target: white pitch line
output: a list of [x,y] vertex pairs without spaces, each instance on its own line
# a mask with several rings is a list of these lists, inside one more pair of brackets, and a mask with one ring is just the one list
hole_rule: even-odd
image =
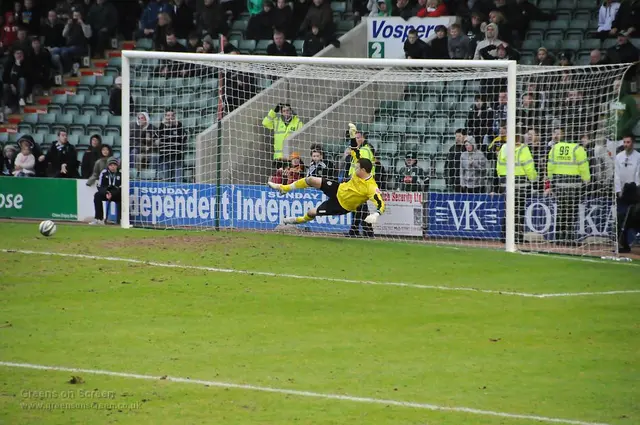
[[422,403],[364,397],[286,389],[216,381],[211,381],[168,376],[162,377],[147,375],[100,370],[76,368],[0,361],[0,366],[29,369],[48,370],[109,376],[145,380],[162,380],[179,383],[194,384],[216,387],[282,394],[306,397],[362,403],[402,407],[435,411],[455,412],[486,416],[528,420],[542,422],[575,425],[608,425],[608,424],[532,415],[510,413],[463,407],[453,407]]
[[347,279],[317,276],[307,276],[291,274],[259,271],[254,271],[198,266],[164,263],[126,258],[105,256],[99,256],[82,254],[12,249],[0,249],[0,252],[33,255],[55,256],[107,261],[114,261],[158,267],[205,271],[219,273],[229,273],[294,279],[311,280],[366,285],[392,286],[447,291],[461,291],[500,295],[516,296],[530,298],[539,298],[587,296],[640,293],[640,290],[629,290],[573,293],[558,293],[538,294],[519,292],[482,289],[467,287],[454,287],[435,285],[428,285],[398,282],[391,282]]

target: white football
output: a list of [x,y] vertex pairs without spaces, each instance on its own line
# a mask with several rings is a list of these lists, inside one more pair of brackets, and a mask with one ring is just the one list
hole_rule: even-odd
[[44,236],[48,237],[49,236],[53,236],[56,232],[57,228],[56,224],[53,221],[49,220],[45,220],[40,223],[39,228],[40,233]]

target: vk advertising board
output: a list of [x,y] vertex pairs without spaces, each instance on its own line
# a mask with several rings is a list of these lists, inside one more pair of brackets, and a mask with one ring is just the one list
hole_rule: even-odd
[[[209,184],[180,184],[145,182],[131,182],[130,214],[132,223],[139,225],[157,225],[187,227],[191,226],[214,227],[216,218],[216,186]],[[288,216],[301,216],[310,208],[316,207],[326,200],[326,196],[318,190],[297,191],[282,195],[264,186],[248,185],[222,185],[220,201],[220,226],[226,228],[241,228],[261,230],[272,230],[280,223],[282,218]],[[320,232],[347,232],[351,223],[351,214],[333,217],[320,217],[304,226],[313,231]]]
[[419,38],[428,41],[435,37],[435,28],[441,24],[448,28],[456,21],[456,16],[446,16],[448,17],[428,18],[413,17],[407,20],[400,17],[371,17],[367,18],[367,57],[372,58],[389,58],[396,59],[405,57],[404,52],[404,43],[407,38],[409,30],[415,27]]
[[75,179],[35,178],[0,177],[0,218],[23,218],[69,220],[77,220],[77,184]]
[[428,204],[428,236],[435,237],[477,239],[501,239],[502,225],[505,210],[505,203],[502,196],[442,193],[429,193]]

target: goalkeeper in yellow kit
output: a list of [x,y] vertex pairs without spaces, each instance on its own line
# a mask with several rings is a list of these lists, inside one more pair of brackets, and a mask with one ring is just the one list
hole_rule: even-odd
[[357,210],[359,206],[371,200],[377,205],[377,212],[366,217],[365,221],[373,225],[386,208],[377,185],[372,175],[373,164],[369,159],[360,158],[355,165],[355,173],[349,181],[340,183],[324,178],[316,177],[307,177],[299,180],[289,185],[283,185],[270,182],[267,184],[273,189],[278,190],[282,193],[287,193],[293,190],[311,187],[321,190],[329,198],[316,208],[309,209],[303,217],[288,217],[283,219],[283,224],[301,224],[312,220],[317,216],[340,215],[349,213]]

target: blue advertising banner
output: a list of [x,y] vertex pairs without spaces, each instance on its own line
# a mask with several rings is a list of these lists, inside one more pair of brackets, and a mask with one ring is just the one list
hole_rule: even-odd
[[428,204],[428,229],[427,234],[432,237],[468,238],[477,239],[501,239],[502,219],[505,213],[505,205],[503,197],[484,194],[429,193]]
[[[209,184],[185,184],[146,182],[135,181],[131,183],[130,213],[132,222],[139,225],[190,226],[215,227],[216,201],[216,186]],[[221,209],[220,226],[226,228],[238,228],[271,230],[280,224],[282,217],[303,215],[308,209],[319,206],[327,197],[319,190],[296,191],[285,195],[280,194],[264,186],[250,185],[222,185],[221,190]],[[320,232],[347,232],[351,224],[351,214],[332,217],[320,217],[305,225],[309,230]]]
[[[612,238],[615,233],[615,204],[607,199],[599,198],[580,202],[577,209],[577,216],[569,220],[575,223],[574,233],[579,240],[589,237],[599,237]],[[525,222],[525,232],[537,233],[543,236],[545,240],[551,241],[555,240],[557,221],[558,208],[554,198],[544,197],[531,197],[526,201]]]

